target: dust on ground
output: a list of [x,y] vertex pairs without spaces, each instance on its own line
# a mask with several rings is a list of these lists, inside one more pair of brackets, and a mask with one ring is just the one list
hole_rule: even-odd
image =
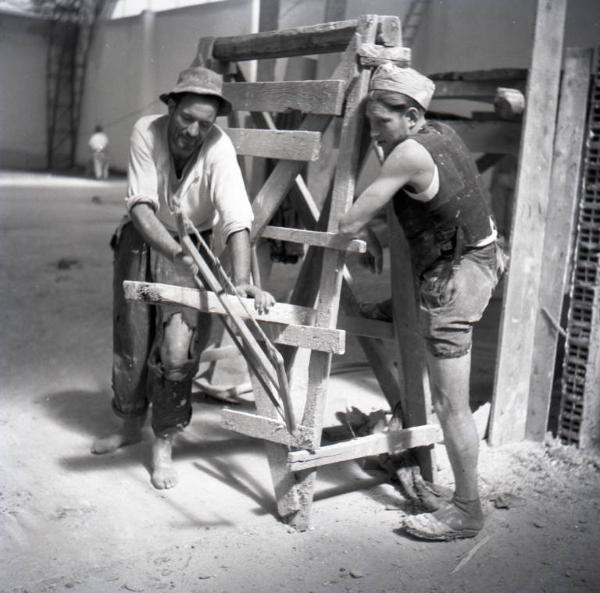
[[[372,464],[348,462],[320,470],[312,514],[314,528],[300,534],[277,520],[271,482],[262,443],[225,430],[220,423],[220,402],[197,396],[192,424],[177,442],[174,456],[181,483],[171,492],[154,491],[148,479],[150,432],[142,443],[104,457],[89,454],[92,438],[107,431],[115,421],[110,411],[111,309],[111,255],[107,241],[122,212],[123,181],[97,182],[39,177],[32,179],[0,175],[0,280],[2,299],[0,439],[0,591],[8,593],[162,591],[209,593],[297,592],[302,593],[375,593],[409,591],[429,593],[537,593],[594,592],[600,590],[600,459],[548,438],[545,444],[525,442],[490,449],[482,442],[480,476],[487,517],[486,527],[476,539],[449,543],[429,543],[412,540],[396,532],[403,516],[414,509]],[[386,407],[371,374],[356,366],[331,378],[326,416],[335,425],[335,412],[354,404],[366,412]],[[482,402],[491,386],[490,354],[476,359],[474,383]],[[360,294],[379,297],[387,290],[385,279],[356,274]],[[295,268],[281,264],[273,268],[274,290],[284,289]],[[436,451],[440,485],[451,486],[451,477],[442,445]],[[346,357],[335,358],[334,365],[362,359],[357,346],[350,341]]]

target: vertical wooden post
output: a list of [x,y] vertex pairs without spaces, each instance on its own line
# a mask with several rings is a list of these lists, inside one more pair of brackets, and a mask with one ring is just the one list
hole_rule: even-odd
[[[407,427],[417,426],[430,423],[432,419],[431,397],[426,364],[425,344],[417,326],[419,316],[413,270],[408,243],[405,238],[403,231],[390,203],[387,212],[388,224],[390,228],[390,255],[394,264],[391,268],[393,304],[393,317],[398,347],[399,369],[401,378],[402,388],[399,394],[405,423]],[[435,470],[432,448],[424,448],[417,451],[423,477],[434,482]]]
[[571,251],[578,197],[580,192],[587,103],[593,55],[593,49],[568,48],[566,52],[560,97],[558,117],[554,146],[554,154],[543,256],[539,297],[539,307],[535,328],[534,348],[526,431],[527,438],[542,441],[546,431],[554,376],[558,334],[554,320],[560,321],[567,281],[568,265]]
[[[277,30],[279,26],[280,0],[259,0],[259,32]],[[257,66],[257,73],[256,80],[261,81],[274,80],[275,67],[276,63],[276,59],[267,59],[263,60],[259,60]]]
[[[364,126],[364,99],[367,93],[370,76],[370,70],[364,69],[359,74],[347,100],[341,135],[340,151],[331,200],[331,206],[327,231],[337,233],[339,220],[352,204],[359,163],[358,148]],[[344,266],[345,252],[327,249],[324,253],[320,283],[320,290],[316,307],[317,311],[316,325],[322,327],[335,327],[337,323]],[[314,351],[310,355],[307,399],[302,424],[312,429],[315,441],[320,438],[326,401],[327,387],[331,364],[331,354]],[[300,511],[292,518],[292,522],[298,529],[306,529],[309,525],[312,502],[316,477],[316,470],[308,470],[296,474],[298,485],[296,490],[300,499]],[[364,42],[374,43],[378,18],[368,15],[360,18],[357,29]]]
[[525,434],[535,329],[539,307],[538,298],[546,219],[549,198],[552,155],[567,0],[538,0],[536,14],[532,57],[527,86],[527,104],[521,141],[520,165],[516,188],[510,252],[510,269],[505,287],[490,429],[490,444],[497,445],[523,439]]

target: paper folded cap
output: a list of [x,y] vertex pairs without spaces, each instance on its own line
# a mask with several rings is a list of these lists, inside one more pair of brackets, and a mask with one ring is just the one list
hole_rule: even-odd
[[413,99],[427,111],[435,90],[435,84],[430,79],[413,69],[406,67],[400,67],[390,63],[386,63],[379,66],[375,71],[371,78],[369,90],[373,91],[376,90],[388,91],[401,93]]

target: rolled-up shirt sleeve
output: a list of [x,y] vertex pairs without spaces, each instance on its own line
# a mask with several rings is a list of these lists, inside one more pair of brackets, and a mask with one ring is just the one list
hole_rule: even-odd
[[156,213],[159,207],[158,190],[158,185],[156,165],[152,156],[152,150],[147,139],[136,124],[133,130],[130,140],[129,160],[128,169],[128,187],[126,201],[126,205],[128,213],[136,205],[140,203],[145,203],[150,205]]
[[219,141],[211,155],[210,174],[210,186],[211,200],[219,215],[219,225],[223,240],[225,243],[231,234],[244,229],[250,230],[253,222],[253,213],[244,182],[233,145],[228,137],[224,136]]

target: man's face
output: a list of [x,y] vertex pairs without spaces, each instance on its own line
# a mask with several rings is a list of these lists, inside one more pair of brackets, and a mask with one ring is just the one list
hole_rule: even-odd
[[396,110],[389,109],[380,103],[370,101],[367,105],[367,117],[369,121],[371,138],[375,142],[380,146],[386,156],[400,143],[409,136],[411,127],[411,118],[408,110]]
[[217,101],[204,97],[192,94],[184,94],[176,105],[169,107],[168,140],[170,151],[176,161],[186,161],[192,154],[204,141],[216,120],[218,105]]

